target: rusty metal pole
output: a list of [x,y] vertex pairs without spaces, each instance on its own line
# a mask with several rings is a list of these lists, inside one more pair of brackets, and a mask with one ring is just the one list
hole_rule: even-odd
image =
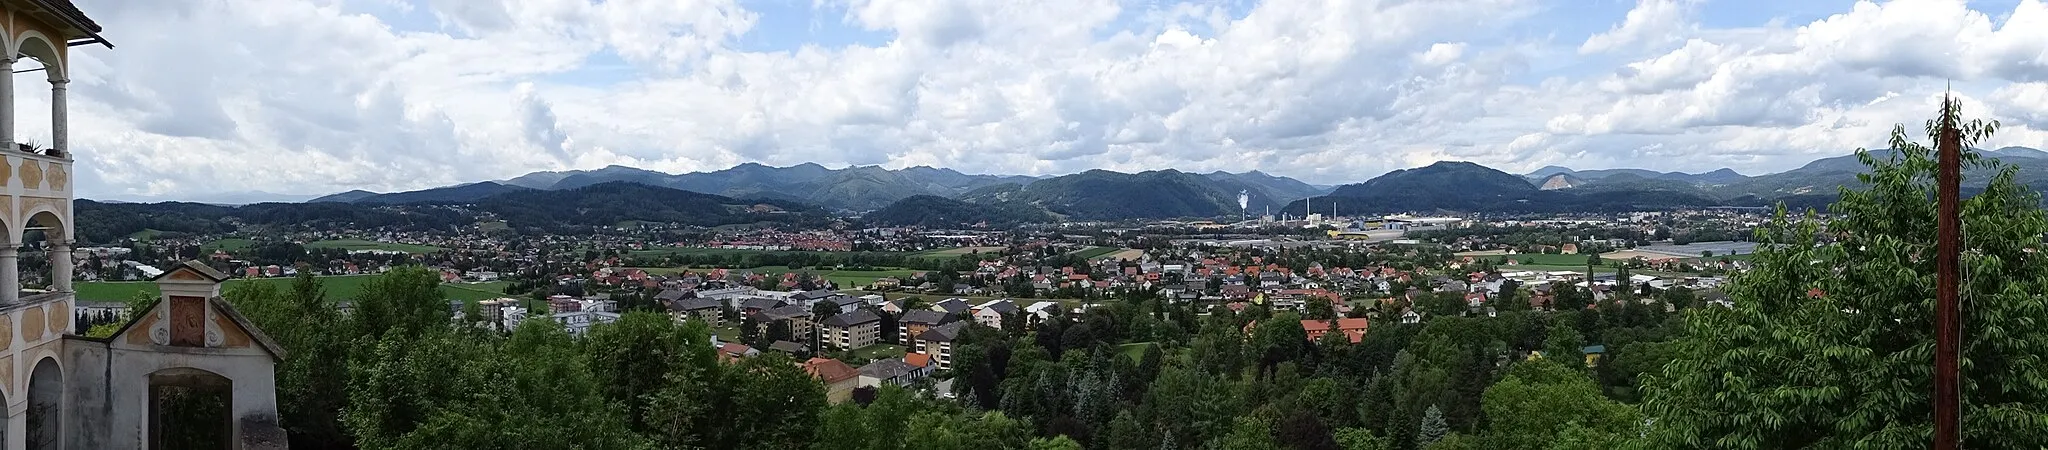
[[1936,339],[1934,381],[1934,449],[1939,450],[1955,450],[1960,448],[1959,421],[1959,364],[1960,324],[1959,298],[1961,237],[1959,210],[1960,161],[1962,144],[1953,100],[1945,98],[1938,124],[1936,148],[1938,164],[1937,185],[1937,275],[1935,323]]

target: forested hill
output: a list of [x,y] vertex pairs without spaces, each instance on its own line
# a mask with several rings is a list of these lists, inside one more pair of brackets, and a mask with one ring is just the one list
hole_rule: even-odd
[[931,228],[971,228],[976,227],[1003,228],[1025,223],[1043,223],[1052,221],[1053,217],[1037,207],[1019,202],[999,202],[991,204],[980,204],[930,195],[919,195],[897,201],[884,208],[867,213],[863,217],[868,223],[887,226],[915,226]]
[[626,182],[609,182],[574,189],[550,191],[518,188],[470,202],[449,201],[396,205],[367,202],[262,203],[238,206],[224,206],[190,203],[106,203],[87,200],[75,201],[76,233],[87,243],[104,243],[146,231],[177,233],[221,233],[244,227],[271,227],[294,230],[358,229],[427,230],[469,226],[485,220],[501,220],[515,228],[553,229],[572,232],[575,227],[614,226],[631,220],[706,226],[759,223],[778,223],[813,227],[833,219],[818,208],[785,200],[746,200]]

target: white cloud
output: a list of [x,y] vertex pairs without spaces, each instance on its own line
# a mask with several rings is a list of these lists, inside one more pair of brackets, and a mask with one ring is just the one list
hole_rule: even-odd
[[[211,191],[331,192],[349,189],[399,190],[516,176],[526,172],[623,164],[667,171],[713,170],[745,162],[943,166],[973,173],[1063,174],[1089,169],[1263,170],[1319,183],[1351,182],[1440,159],[1469,160],[1513,171],[1552,165],[1702,171],[1727,166],[1749,173],[1784,170],[1855,147],[1880,144],[1893,123],[1920,123],[1950,77],[1978,114],[2007,120],[1997,145],[2048,145],[2048,79],[2048,5],[2026,0],[2010,11],[1974,10],[1958,0],[1906,0],[1857,4],[1816,22],[1713,29],[1692,22],[1707,2],[1647,0],[1585,42],[1546,38],[1537,0],[1270,0],[1234,10],[1211,2],[835,0],[817,4],[826,19],[886,36],[878,43],[827,41],[766,51],[744,51],[734,42],[765,33],[794,33],[735,0],[421,0],[372,15],[312,0],[239,3],[78,1],[120,48],[74,48],[72,143],[82,161],[81,193],[89,197],[201,197]],[[47,95],[33,74],[23,74],[20,136],[47,136]]]
[[1430,46],[1428,50],[1420,55],[1419,59],[1422,64],[1432,66],[1447,64],[1456,60],[1464,53],[1465,43],[1438,43]]
[[1696,0],[1639,0],[1637,6],[1626,14],[1624,21],[1606,32],[1590,36],[1577,50],[1582,54],[1602,53],[1631,48],[1655,47],[1682,39],[1679,32],[1690,27],[1689,17],[1697,4]]

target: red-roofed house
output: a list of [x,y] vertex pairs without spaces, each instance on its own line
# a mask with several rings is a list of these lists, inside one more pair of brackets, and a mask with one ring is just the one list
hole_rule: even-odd
[[[1341,318],[1336,320],[1336,329],[1346,335],[1353,344],[1361,342],[1369,326],[1369,320],[1365,318]],[[1332,321],[1322,320],[1302,320],[1301,325],[1306,332],[1309,341],[1313,342],[1332,331]]]
[[826,385],[828,402],[836,404],[851,399],[852,391],[858,387],[859,371],[837,359],[819,358],[814,357],[805,362],[803,369],[812,376]]

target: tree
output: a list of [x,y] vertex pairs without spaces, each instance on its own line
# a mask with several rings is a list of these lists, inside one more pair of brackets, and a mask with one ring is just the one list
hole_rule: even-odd
[[1229,433],[1221,437],[1216,447],[1229,450],[1280,450],[1279,446],[1274,440],[1270,428],[1266,422],[1254,416],[1246,416],[1237,418]]
[[1362,428],[1346,428],[1335,431],[1335,440],[1343,450],[1388,450],[1392,448],[1392,443],[1381,437],[1374,435],[1370,430]]
[[1431,405],[1426,411],[1418,428],[1415,441],[1417,448],[1428,448],[1433,444],[1443,439],[1450,434],[1450,427],[1444,418],[1441,410],[1436,405]]
[[1592,380],[1582,373],[1547,359],[1538,359],[1517,363],[1502,381],[1486,389],[1483,405],[1491,424],[1485,435],[1490,448],[1544,448],[1569,426],[1577,426],[1600,432],[1620,434],[1630,431],[1637,421],[1635,412],[1629,407],[1605,398]]
[[1039,438],[1031,441],[1028,448],[1030,450],[1082,450],[1082,446],[1077,442],[1066,436],[1061,435],[1050,438]]
[[[1675,345],[1676,359],[1646,385],[1650,444],[1661,447],[1715,446],[1725,448],[1920,448],[1932,439],[1929,358],[1933,344],[1935,209],[1933,202],[1935,165],[1932,148],[1910,140],[1902,125],[1892,131],[1890,152],[1858,151],[1857,158],[1868,168],[1858,189],[1843,188],[1828,217],[1784,215],[1756,233],[1758,245],[1751,271],[1734,276],[1728,289],[1734,308],[1703,308],[1690,312]],[[1962,333],[1962,435],[1965,448],[2034,448],[2048,445],[2048,387],[2038,355],[2048,354],[2048,330],[2037,325],[2048,304],[2048,262],[2039,250],[2048,227],[2037,195],[2016,180],[2017,170],[1968,150],[1963,157],[1976,176],[1990,175],[1982,192],[1962,200],[1964,322]],[[1996,123],[1960,123],[1957,100],[1944,100],[1940,115],[1927,124],[1928,136],[1957,128],[1967,146],[1991,135]]]
[[288,290],[281,292],[264,283],[249,283],[233,286],[223,296],[278,344],[289,350],[276,369],[278,405],[282,426],[286,429],[292,445],[313,449],[350,447],[351,440],[343,428],[340,415],[348,395],[348,347],[350,339],[345,333],[339,312],[326,298],[321,283],[303,266]]
[[1581,370],[1585,369],[1584,360],[1584,339],[1574,327],[1562,324],[1558,324],[1550,327],[1544,346],[1543,357],[1548,360],[1555,361],[1560,365],[1575,370]]
[[612,323],[594,326],[588,333],[585,342],[595,380],[606,400],[623,405],[627,428],[638,433],[654,434],[657,424],[646,421],[646,413],[653,396],[666,382],[659,374],[666,374],[684,362],[684,352],[689,349],[710,348],[705,339],[691,339],[678,331],[667,315],[650,312],[628,312]]

